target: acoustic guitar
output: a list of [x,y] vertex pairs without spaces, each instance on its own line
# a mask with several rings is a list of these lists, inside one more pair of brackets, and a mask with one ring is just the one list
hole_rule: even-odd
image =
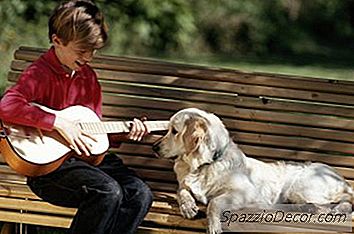
[[[33,177],[48,174],[56,169],[67,159],[72,156],[77,157],[93,165],[98,165],[103,159],[105,154],[109,147],[108,133],[120,133],[129,132],[132,121],[113,121],[101,122],[99,118],[94,111],[86,107],[80,106],[72,106],[62,110],[58,111],[36,104],[34,104],[43,110],[73,121],[83,130],[93,136],[98,141],[95,141],[88,137],[83,136],[86,142],[92,146],[91,155],[87,156],[83,154],[81,156],[76,154],[69,146],[65,139],[56,131],[45,131],[34,128],[9,123],[1,121],[0,147],[1,153],[8,165],[18,173],[27,176]],[[168,126],[168,121],[144,121],[146,127],[151,131],[159,131],[166,130]]]

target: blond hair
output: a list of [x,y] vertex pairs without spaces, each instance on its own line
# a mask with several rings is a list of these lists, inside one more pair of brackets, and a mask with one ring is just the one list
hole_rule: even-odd
[[107,27],[104,21],[104,16],[98,8],[92,1],[86,0],[70,0],[72,1],[67,1],[61,4],[56,8],[54,10],[48,22],[50,43],[52,40],[52,35],[55,34],[62,40],[64,45],[67,45],[70,41],[74,41],[78,46],[84,49],[101,49],[105,44],[108,36],[107,33]]

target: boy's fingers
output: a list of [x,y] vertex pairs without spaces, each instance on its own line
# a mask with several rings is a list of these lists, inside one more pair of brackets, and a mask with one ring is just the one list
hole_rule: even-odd
[[82,136],[83,135],[91,139],[96,142],[98,142],[98,140],[92,135],[82,130],[81,134],[82,132]]
[[132,123],[131,129],[128,135],[129,139],[134,140],[136,132],[136,126],[135,121],[133,122]]
[[144,136],[150,133],[150,131],[147,127],[144,122],[147,121],[148,117],[147,119],[147,116],[143,116],[139,119],[141,120],[143,125],[144,125],[144,133],[145,131]]
[[78,140],[78,144],[82,150],[85,154],[86,156],[90,156],[90,151],[89,153],[91,146],[81,137],[79,137]]
[[134,118],[131,124],[131,129],[128,135],[128,138],[135,141],[140,141],[145,135],[149,133],[147,128],[146,126],[140,119]]
[[78,149],[77,145],[73,140],[70,146],[71,149],[75,151],[78,155],[81,155],[81,151]]
[[137,140],[140,141],[141,141],[144,136],[146,135],[147,129],[145,125],[141,120],[137,119],[136,118],[136,123],[138,127],[137,136]]
[[145,125],[141,120],[140,122],[141,130],[139,140],[140,142],[146,134],[147,130],[146,126]]
[[140,127],[138,123],[136,118],[134,118],[133,121],[133,126],[131,130],[131,135],[130,139],[136,141],[138,139],[139,135]]
[[141,120],[137,120],[137,122],[139,126],[138,139],[136,140],[141,141],[144,136],[146,131],[146,127],[145,126]]

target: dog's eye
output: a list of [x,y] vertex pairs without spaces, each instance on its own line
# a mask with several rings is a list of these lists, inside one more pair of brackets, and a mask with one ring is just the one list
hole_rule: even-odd
[[174,128],[172,128],[172,134],[175,135],[178,133],[176,129]]

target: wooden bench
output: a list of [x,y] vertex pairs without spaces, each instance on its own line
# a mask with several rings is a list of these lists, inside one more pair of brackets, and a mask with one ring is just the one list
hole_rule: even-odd
[[[148,59],[97,55],[91,64],[97,73],[102,86],[103,96],[103,111],[105,120],[119,119],[123,120],[145,115],[151,120],[165,120],[178,110],[188,107],[196,107],[215,113],[222,118],[233,138],[247,155],[266,161],[281,160],[324,162],[334,167],[354,186],[354,82],[258,73],[247,73],[228,69],[212,68]],[[125,143],[118,149],[112,149],[120,154],[125,163],[137,171],[147,182],[153,190],[155,198],[151,209],[139,231],[143,233],[205,233],[206,219],[187,220],[181,217],[175,198],[177,185],[171,162],[156,158],[152,152],[151,145],[160,135],[148,136],[142,143]],[[76,210],[51,205],[43,201],[33,194],[26,185],[26,178],[15,173],[2,161],[0,168],[0,221],[59,227],[68,227]],[[45,50],[36,48],[20,47],[15,53],[8,76],[9,85],[15,83],[20,73],[33,61],[39,57]]]

